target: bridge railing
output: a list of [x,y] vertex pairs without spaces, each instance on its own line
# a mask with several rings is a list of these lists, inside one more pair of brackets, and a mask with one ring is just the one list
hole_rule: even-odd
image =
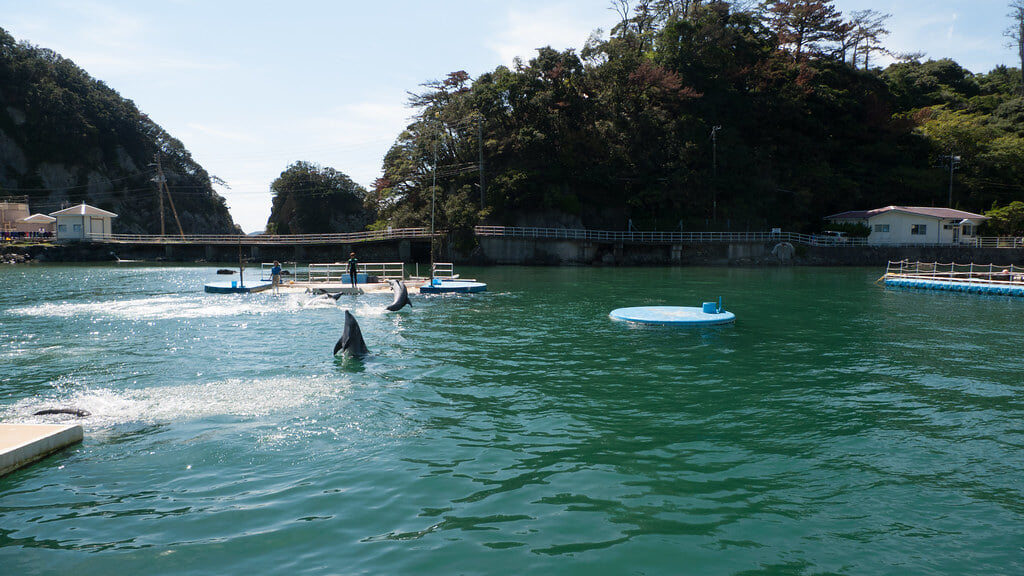
[[[867,238],[795,233],[776,230],[755,232],[611,231],[601,230],[531,227],[477,226],[473,229],[476,235],[493,237],[635,243],[642,244],[694,244],[728,242],[786,242],[811,246],[836,247],[869,245]],[[404,239],[429,239],[432,233],[426,228],[399,228],[392,229],[346,233],[280,235],[215,235],[203,234],[181,235],[105,234],[87,238],[96,242],[140,244],[211,244],[234,245],[297,245],[350,243]],[[960,246],[986,248],[1024,248],[1024,237],[978,237],[960,242]],[[915,246],[954,246],[947,243],[884,244],[888,247]],[[434,235],[443,235],[448,232],[438,230]]]
[[236,245],[299,244],[304,245],[349,243],[410,238],[415,239],[430,238],[431,234],[427,228],[401,228],[381,230],[346,233],[276,235],[267,234],[249,235],[190,234],[182,235],[107,234],[90,237],[91,241],[114,243],[149,244],[213,244]]

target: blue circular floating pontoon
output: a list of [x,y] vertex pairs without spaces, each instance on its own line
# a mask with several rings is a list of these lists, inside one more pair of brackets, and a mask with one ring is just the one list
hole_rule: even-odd
[[486,291],[486,284],[479,282],[464,280],[445,280],[433,279],[430,284],[427,284],[420,287],[419,292],[423,294],[458,293],[471,293]]
[[209,293],[227,294],[236,293],[251,293],[263,291],[273,287],[270,281],[253,281],[241,285],[236,281],[221,281],[219,282],[212,282],[204,284],[204,292]]
[[633,307],[614,309],[609,316],[614,319],[645,324],[680,325],[713,325],[730,323],[735,321],[735,314],[718,308],[712,303],[705,303],[704,307],[656,306]]

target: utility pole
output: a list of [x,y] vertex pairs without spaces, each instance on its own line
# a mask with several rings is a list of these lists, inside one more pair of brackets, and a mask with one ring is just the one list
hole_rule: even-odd
[[165,227],[163,201],[163,192],[164,176],[162,172],[162,167],[160,161],[160,152],[158,151],[155,155],[155,161],[157,168],[157,173],[156,182],[158,185],[158,211],[160,219],[160,235],[165,236]]
[[485,206],[485,181],[484,164],[483,141],[483,114],[477,114],[478,130],[478,143],[480,191],[480,207],[482,211]]
[[430,253],[431,273],[431,277],[433,277],[434,271],[435,232],[435,208],[438,152],[437,149],[438,144],[437,140],[439,132],[434,134],[433,151],[433,158],[431,206],[431,249]]
[[163,200],[163,196],[165,193],[170,204],[174,218],[178,227],[180,236],[184,238],[183,230],[167,185],[166,180],[162,171],[161,156],[159,150],[155,156],[156,163],[158,174],[157,178],[158,182],[159,209],[160,213],[161,232],[161,236],[165,235]]
[[711,138],[713,145],[713,180],[712,184],[713,190],[713,213],[712,220],[714,223],[717,219],[717,131],[721,129],[721,125],[716,125],[712,127]]
[[955,170],[959,168],[961,159],[960,155],[955,155],[949,154],[951,155],[939,156],[945,163],[943,166],[944,168],[948,167],[949,175],[948,207],[953,209],[953,175]]

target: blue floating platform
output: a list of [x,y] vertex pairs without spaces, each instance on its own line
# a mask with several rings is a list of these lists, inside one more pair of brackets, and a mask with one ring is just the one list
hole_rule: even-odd
[[482,292],[486,290],[486,284],[479,282],[464,280],[442,280],[434,279],[431,283],[420,287],[419,291],[423,294],[464,293],[471,293]]
[[703,307],[657,306],[631,307],[615,309],[609,314],[612,319],[644,324],[675,325],[714,325],[731,323],[735,321],[735,314],[724,310],[718,310],[714,303],[708,303]]
[[946,279],[937,279],[902,277],[885,277],[884,285],[888,287],[911,288],[915,289],[938,290],[995,295],[1024,296],[1024,284],[1017,282],[1012,283],[1006,282],[992,282]]
[[255,281],[239,285],[237,281],[222,281],[220,282],[211,282],[204,285],[204,292],[222,294],[259,292],[271,288],[273,284],[269,281]]

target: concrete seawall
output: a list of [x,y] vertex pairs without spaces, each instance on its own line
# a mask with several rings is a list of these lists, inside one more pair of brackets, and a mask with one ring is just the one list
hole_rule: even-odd
[[[785,265],[808,266],[885,266],[887,262],[907,259],[911,261],[1008,264],[1024,265],[1024,249],[923,246],[882,247],[864,246],[813,247],[781,242],[719,242],[672,244],[653,244],[584,240],[516,238],[488,236],[477,236],[477,246],[464,254],[449,247],[441,249],[435,259],[463,265],[631,266],[770,266]],[[238,262],[239,254],[238,246],[175,245],[171,246],[89,243],[72,243],[63,245],[25,248],[28,259],[43,262],[78,262],[128,260],[183,262]],[[350,251],[356,251],[362,262],[430,263],[429,244],[396,240],[389,242],[304,246],[243,246],[241,256],[251,262],[285,261],[318,262],[345,261]]]
[[473,263],[535,265],[591,265],[622,266],[667,265],[755,266],[762,265],[835,266],[885,266],[887,262],[905,259],[940,262],[969,262],[1005,264],[1020,264],[1024,259],[1024,249],[923,246],[882,247],[862,246],[812,247],[771,242],[718,242],[695,244],[639,244],[574,240],[555,240],[491,237],[479,237],[480,246]]

